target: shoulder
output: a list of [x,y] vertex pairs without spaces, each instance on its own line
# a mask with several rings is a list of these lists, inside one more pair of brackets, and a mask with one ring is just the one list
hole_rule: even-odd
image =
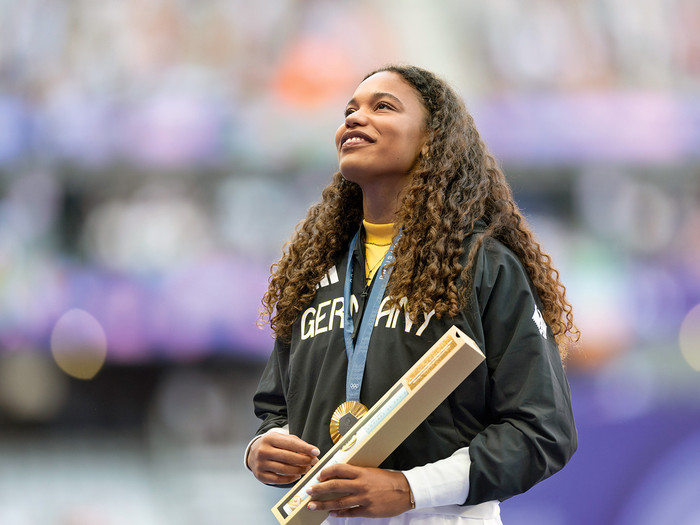
[[498,308],[509,308],[520,300],[525,299],[529,303],[535,303],[533,307],[541,305],[537,292],[526,267],[514,251],[497,239],[483,235],[471,269],[471,286],[476,298],[482,309],[488,304],[499,305]]
[[466,257],[473,248],[474,244],[478,242],[479,246],[473,264],[473,273],[475,282],[485,279],[490,280],[512,274],[523,276],[527,281],[527,273],[524,265],[517,255],[501,241],[484,233],[485,228],[480,228],[478,223],[471,235],[465,237],[464,253]]
[[516,254],[512,250],[499,240],[492,237],[484,237],[480,250],[480,258],[483,264],[489,266],[502,267],[512,269],[518,269],[524,271],[524,266]]

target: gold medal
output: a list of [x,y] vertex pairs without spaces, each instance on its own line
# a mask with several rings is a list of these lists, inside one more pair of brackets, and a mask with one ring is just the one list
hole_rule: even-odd
[[330,432],[333,442],[337,443],[339,439],[349,431],[355,423],[367,413],[368,409],[365,405],[357,401],[346,401],[339,406],[334,412],[331,418],[330,427]]

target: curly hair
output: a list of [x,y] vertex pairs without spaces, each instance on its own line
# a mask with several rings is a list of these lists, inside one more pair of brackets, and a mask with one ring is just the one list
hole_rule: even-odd
[[[401,225],[403,234],[394,249],[396,259],[387,291],[393,301],[406,297],[405,310],[413,319],[434,309],[436,317],[455,317],[467,302],[471,272],[479,250],[486,238],[495,238],[513,251],[523,264],[537,291],[543,307],[543,316],[555,336],[562,358],[566,357],[567,343],[578,340],[580,334],[573,321],[573,313],[556,269],[533,235],[518,207],[503,173],[481,139],[474,122],[463,102],[444,80],[419,67],[390,65],[369,73],[365,79],[381,71],[397,73],[416,90],[427,111],[428,154],[420,156],[402,198],[395,222]],[[316,286],[346,248],[363,219],[362,189],[336,172],[330,185],[323,190],[321,201],[312,206],[290,240],[284,247],[281,259],[272,266],[268,289],[263,298],[262,315],[267,317],[277,338],[287,342],[291,339],[292,326],[302,309],[315,296]],[[464,264],[464,239],[473,233],[475,237]],[[480,220],[487,224],[484,231],[474,232],[475,223]]]

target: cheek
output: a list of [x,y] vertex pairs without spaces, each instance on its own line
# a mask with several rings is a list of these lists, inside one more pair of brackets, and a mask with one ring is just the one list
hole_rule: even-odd
[[338,149],[341,137],[346,128],[345,129],[345,125],[341,125],[336,132],[334,141],[335,143],[336,149]]
[[426,134],[421,130],[411,135],[410,139],[407,142],[411,144],[408,148],[410,151],[411,155],[418,156],[421,154],[421,151],[427,140]]

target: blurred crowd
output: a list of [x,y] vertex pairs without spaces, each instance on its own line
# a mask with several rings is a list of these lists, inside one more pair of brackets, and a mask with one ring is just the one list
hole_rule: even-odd
[[[164,435],[192,443],[244,442],[252,426],[248,400],[260,366],[272,347],[269,331],[255,326],[269,271],[283,244],[336,168],[333,135],[348,97],[362,75],[387,62],[411,62],[440,73],[461,91],[488,146],[503,165],[518,201],[542,243],[558,264],[584,338],[568,363],[569,374],[588,385],[578,408],[584,421],[623,421],[652,412],[664,403],[685,403],[697,399],[700,367],[700,31],[700,4],[694,0],[438,1],[210,0],[0,0],[0,428],[15,432],[79,420],[81,428],[111,429],[125,411],[141,411],[129,429],[145,427],[161,456]],[[11,453],[27,459],[42,449],[42,440],[26,449],[3,431],[0,435],[0,503],[4,502],[3,460]],[[0,513],[0,524],[35,524],[16,509]],[[27,487],[43,473],[13,462],[10,473],[25,473]],[[136,396],[109,395],[125,380]],[[223,473],[204,460],[207,482]],[[64,523],[110,523],[87,516]],[[143,450],[125,448],[136,466]],[[134,518],[130,523],[159,523],[155,518]],[[202,523],[226,523],[208,515]]]

